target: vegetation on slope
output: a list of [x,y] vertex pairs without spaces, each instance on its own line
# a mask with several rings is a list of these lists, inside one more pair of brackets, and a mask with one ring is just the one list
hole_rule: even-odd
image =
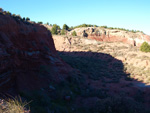
[[72,36],[77,36],[77,35],[76,31],[73,31],[72,34]]
[[69,30],[69,26],[65,24],[63,26],[64,31],[65,30]]
[[73,27],[75,30],[75,28],[86,27],[99,27],[97,25],[87,24],[83,24]]
[[21,97],[17,98],[17,97],[13,99],[0,99],[0,113],[29,113],[30,111],[31,110],[27,110],[26,107],[29,103],[25,102],[22,102],[22,101]]
[[140,50],[143,52],[150,52],[150,46],[147,42],[143,42],[141,46],[140,45]]
[[69,26],[65,24],[64,23],[63,28],[61,31],[61,35],[65,35],[69,29]]
[[51,30],[51,33],[56,35],[60,32],[57,31],[60,30],[60,26],[56,24],[54,24]]
[[[122,90],[119,94],[115,94],[111,95],[113,92],[112,93],[110,86],[108,90],[107,85],[111,84],[110,85],[114,84],[119,83],[122,77],[126,77],[126,80],[131,81],[123,71],[123,64],[120,62],[114,62],[112,65],[110,61],[116,60],[112,57],[107,59],[107,57],[111,57],[108,55],[99,53],[85,52],[76,52],[72,53],[66,52],[59,52],[60,57],[66,62],[74,68],[75,68],[79,70],[83,73],[89,76],[88,77],[88,78],[96,82],[96,81],[100,80],[99,82],[103,85],[98,86],[102,88],[97,89],[93,88],[89,83],[89,87],[84,90],[83,88],[79,94],[77,95],[80,95],[85,98],[89,98],[96,97],[99,99],[93,106],[95,107],[87,107],[86,105],[81,107],[74,112],[73,113],[121,113],[147,113],[149,112],[144,106],[142,96],[138,90],[133,97],[128,97],[129,91],[128,93],[124,90]],[[106,59],[100,59],[104,55]],[[87,55],[92,54],[92,57]],[[131,83],[128,87],[127,85],[126,88],[131,86]],[[99,54],[101,57],[99,58],[98,59]],[[110,69],[110,63],[111,67]],[[84,103],[82,104],[87,104],[85,103]]]
[[126,31],[135,33],[140,32],[144,33],[142,32],[144,31],[135,30],[131,30],[123,28],[112,27],[104,26],[100,26],[88,24],[83,24],[73,27],[75,30],[75,28],[86,27],[99,27],[107,29],[116,29]]
[[99,26],[102,28],[112,29],[116,29],[126,31],[135,33],[139,32],[143,33],[143,31],[135,30],[131,30],[123,28],[111,27],[103,26]]
[[[110,93],[110,89],[106,88],[106,84],[113,83],[118,83],[120,78],[120,76],[125,76],[123,72],[122,71],[122,64],[119,62],[108,65],[110,61],[110,59],[106,59],[109,61],[105,61],[101,59],[97,59],[90,57],[89,58],[85,57],[73,57],[66,54],[61,54],[60,52],[60,55],[65,62],[66,62],[74,68],[80,70],[82,73],[87,74],[90,79],[95,80],[102,80],[102,88],[98,88],[98,89],[92,87],[90,84],[86,85],[84,83],[86,82],[84,77],[81,73],[73,72],[64,80],[60,83],[55,83],[57,82],[51,81],[50,87],[40,88],[42,89],[38,91],[34,91],[28,92],[20,92],[20,95],[24,98],[28,100],[34,100],[31,104],[31,109],[32,113],[45,113],[49,112],[56,113],[149,113],[145,108],[143,104],[143,100],[141,98],[142,95],[138,95],[133,98],[128,97],[128,93],[124,91],[121,92],[117,95],[113,95]],[[43,71],[45,69],[47,74],[53,68],[51,67],[43,67],[42,65],[42,69],[38,69],[43,72],[38,73],[37,72],[37,76],[41,76],[41,77],[46,75]],[[96,98],[98,100],[92,105],[94,106],[90,106],[91,103],[88,104],[85,102],[92,98]],[[106,81],[103,79],[104,77],[112,79],[111,81]],[[56,30],[58,26],[54,24],[55,28],[54,33],[58,34]],[[88,56],[89,52],[88,52],[84,54],[88,54],[84,56]],[[98,55],[95,53],[89,53],[91,54]],[[107,58],[107,54],[103,57]],[[75,103],[78,99],[79,103]],[[77,105],[81,103],[82,104],[81,106]],[[18,19],[21,17],[15,17]],[[25,20],[29,21],[29,19],[25,19]],[[110,68],[109,66],[113,67],[115,68]],[[52,78],[54,77],[52,73]]]

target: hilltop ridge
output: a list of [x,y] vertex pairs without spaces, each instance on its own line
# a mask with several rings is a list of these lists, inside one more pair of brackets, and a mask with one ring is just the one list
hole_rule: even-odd
[[[73,30],[76,31],[78,37],[79,36],[84,37],[90,39],[94,39],[98,41],[111,42],[121,42],[129,44],[135,46],[140,46],[143,42],[147,42],[150,43],[150,36],[143,34],[145,33],[139,32],[135,32],[137,33],[122,30],[114,29],[110,29],[98,27],[84,27],[80,28],[77,28]],[[70,35],[73,31],[72,31],[68,34]]]
[[[62,30],[63,32],[63,36],[64,34],[70,36],[74,33],[72,32],[76,32],[76,35],[80,37],[96,40],[102,42],[122,42],[131,45],[140,47],[143,42],[148,42],[150,45],[150,36],[145,34],[141,31],[129,30],[121,28],[116,28],[104,26],[99,26],[101,27],[94,25],[89,25],[85,24],[78,26],[69,28],[70,27],[65,24],[64,25],[68,27],[68,29],[63,29],[65,28],[59,29],[55,28],[51,25],[48,25],[44,24],[44,25],[47,29],[51,31],[53,29],[53,30],[56,29],[57,33],[57,35],[61,35]],[[55,24],[57,26],[60,28],[59,26]]]

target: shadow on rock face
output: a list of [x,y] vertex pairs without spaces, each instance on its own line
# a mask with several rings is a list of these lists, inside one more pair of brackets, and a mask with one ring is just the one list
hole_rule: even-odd
[[121,78],[125,78],[125,79],[129,78],[129,74],[126,74],[124,71],[124,67],[122,62],[121,61],[114,58],[110,55],[102,53],[84,52],[58,52],[60,56],[63,60],[74,68],[78,69],[83,73],[87,74],[89,78],[96,80],[98,80],[102,78],[115,79],[119,81]]
[[[72,67],[76,69],[77,69],[84,74],[85,74],[86,82],[87,85],[83,95],[81,94],[83,98],[78,102],[75,104],[82,106],[83,111],[88,113],[89,111],[92,112],[108,112],[109,110],[109,106],[112,113],[131,113],[129,112],[135,113],[135,111],[139,113],[148,113],[148,111],[144,111],[140,108],[148,109],[145,107],[150,105],[148,95],[150,94],[150,90],[148,89],[143,88],[135,86],[134,83],[135,82],[139,84],[141,84],[141,82],[135,80],[131,78],[130,79],[130,74],[125,73],[124,70],[124,66],[122,62],[108,54],[101,53],[87,52],[66,52],[58,51],[59,56],[67,63]],[[130,107],[133,106],[133,108]]]

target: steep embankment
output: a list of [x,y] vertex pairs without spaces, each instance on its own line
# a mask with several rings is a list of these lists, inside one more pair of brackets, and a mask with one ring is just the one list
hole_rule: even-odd
[[86,37],[89,39],[93,39],[104,42],[121,42],[129,44],[135,46],[139,46],[145,41],[149,43],[150,43],[150,36],[144,34],[140,32],[135,33],[127,31],[120,30],[116,29],[110,29],[98,27],[84,27],[80,28],[77,28],[67,34],[71,34],[74,30],[75,32],[76,30],[77,36]]
[[22,20],[16,17],[10,16],[9,14],[5,13],[0,13],[0,92],[11,92],[23,90],[39,89],[48,86],[50,81],[58,81],[66,76],[65,71],[67,74],[71,68],[62,62],[58,56],[57,56],[52,37],[50,32],[44,27],[38,24],[32,24],[31,22]]

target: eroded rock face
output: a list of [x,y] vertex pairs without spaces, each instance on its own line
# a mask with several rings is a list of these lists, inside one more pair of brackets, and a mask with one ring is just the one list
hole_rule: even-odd
[[46,86],[52,80],[58,81],[64,77],[65,77],[65,72],[68,72],[68,68],[60,59],[57,55],[56,52],[51,34],[46,28],[37,24],[31,24],[30,22],[26,22],[22,20],[17,19],[9,15],[1,13],[0,16],[0,92],[10,91],[19,90],[34,89],[38,89]]
[[[81,28],[76,28],[75,30],[78,36],[86,37],[90,39],[94,39],[99,41],[108,42],[121,42],[129,44],[135,46],[139,46],[145,41],[149,43],[150,43],[150,36],[144,34],[139,32],[138,33],[134,33],[125,31],[123,31],[115,29],[106,29],[97,27],[93,28],[95,27],[88,27],[84,28],[85,27]],[[72,32],[71,30],[70,35]]]

